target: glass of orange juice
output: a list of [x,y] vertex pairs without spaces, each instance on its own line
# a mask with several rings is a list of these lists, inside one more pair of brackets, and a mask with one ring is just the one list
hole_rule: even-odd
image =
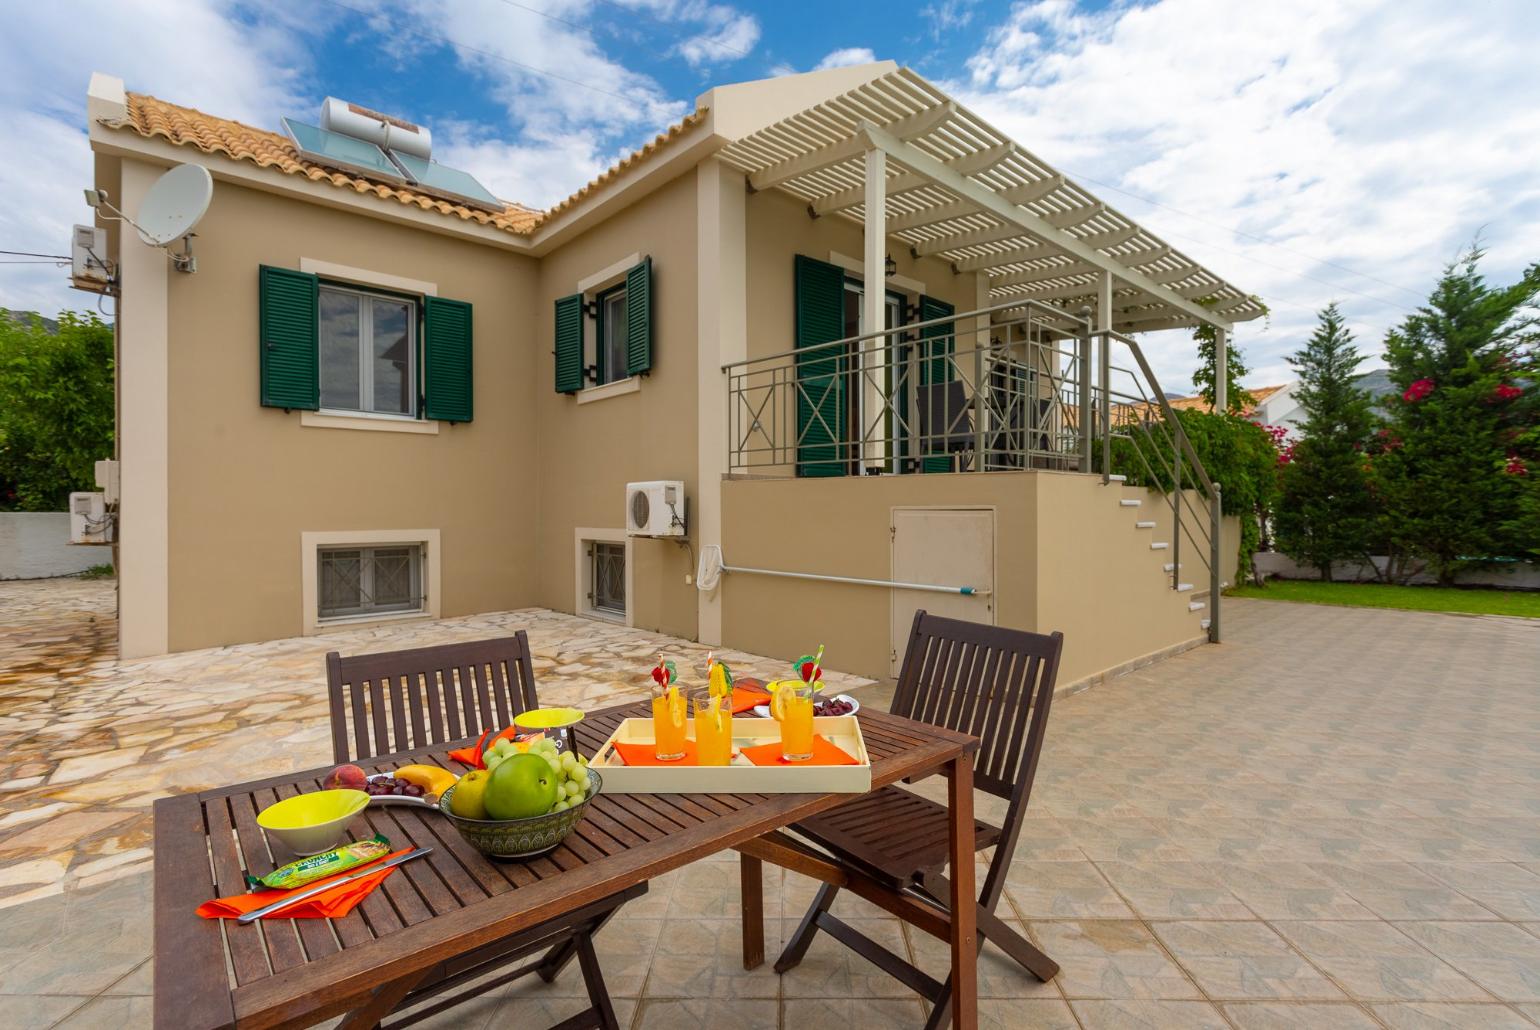
[[776,684],[771,703],[771,712],[781,725],[783,759],[793,762],[805,761],[812,757],[813,745],[813,717],[815,698],[814,685],[800,680],[786,680]]
[[684,757],[686,736],[686,700],[677,685],[670,683],[665,686],[655,684],[653,688],[652,708],[657,759],[661,761],[676,761]]
[[730,764],[732,752],[732,716],[731,705],[727,698],[714,694],[709,690],[700,690],[692,694],[695,734],[698,764],[702,766],[724,766]]

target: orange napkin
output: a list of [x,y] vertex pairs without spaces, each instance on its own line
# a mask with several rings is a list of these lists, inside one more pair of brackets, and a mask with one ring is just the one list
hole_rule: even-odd
[[448,752],[450,758],[467,766],[478,769],[486,767],[482,756],[485,748],[501,739],[514,740],[519,728],[511,726],[488,739],[493,732],[489,730],[484,732],[474,745]]
[[[399,867],[392,867],[339,884],[336,889],[321,893],[263,918],[339,918],[346,915]],[[235,918],[303,891],[312,889],[324,883],[334,882],[368,867],[364,865],[344,872],[330,878],[287,890],[273,889],[234,895],[205,902],[196,909],[197,914],[205,918]],[[412,849],[401,849],[375,861],[382,862],[406,853]]]
[[752,679],[742,679],[735,684],[732,691],[732,714],[741,714],[759,705],[768,704],[770,699],[769,693],[763,689],[760,681]]
[[633,767],[650,766],[657,767],[680,766],[693,766],[698,764],[698,760],[695,741],[687,739],[684,744],[684,757],[673,761],[662,761],[657,758],[655,744],[641,744],[616,742],[613,746],[616,753],[620,755],[625,765]]
[[859,764],[857,760],[822,736],[815,734],[813,738],[812,758],[799,762],[788,762],[782,756],[782,743],[778,742],[742,748],[740,752],[755,765],[766,766],[780,765],[803,766],[835,766]]

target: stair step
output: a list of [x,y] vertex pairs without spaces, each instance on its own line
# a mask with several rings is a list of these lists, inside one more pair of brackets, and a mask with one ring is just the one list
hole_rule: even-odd
[[1108,482],[1123,483],[1127,482],[1127,476],[1122,474],[1109,474],[1106,478]]
[[1169,543],[1165,542],[1152,542],[1150,545],[1151,550],[1164,550],[1169,547]]
[[1163,571],[1167,573],[1172,572],[1181,567],[1181,563],[1166,563],[1163,567]]
[[1119,503],[1123,507],[1139,507],[1142,502],[1137,499],[1121,499]]
[[1156,525],[1156,521],[1139,521],[1135,523],[1135,529],[1153,529]]
[[1200,627],[1205,630],[1209,629],[1211,625],[1211,619],[1205,618],[1200,621]]
[[1193,601],[1188,604],[1189,611],[1197,611],[1202,610],[1207,607],[1206,602],[1197,601]]
[[1179,592],[1189,592],[1193,590],[1195,584],[1189,583],[1178,583],[1176,590]]

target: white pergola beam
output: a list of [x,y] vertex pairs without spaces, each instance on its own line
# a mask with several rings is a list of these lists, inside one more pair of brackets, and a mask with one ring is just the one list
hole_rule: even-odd
[[[1072,262],[1064,264],[1021,272],[1012,273],[991,279],[989,284],[994,288],[1003,288],[1070,278],[1098,271],[1097,266],[1084,262]],[[1089,282],[1085,284],[1088,291],[1095,289],[1093,284]]]
[[[1017,248],[999,253],[966,258],[954,263],[954,268],[958,273],[983,270],[1004,265],[1015,264],[1057,255],[1063,252],[1052,244],[1043,243]],[[1126,242],[1141,231],[1135,227],[1084,236],[1080,238],[1086,245],[1100,249],[1116,246]],[[999,239],[1020,235],[1019,228],[1009,225],[1005,230],[1005,235],[997,235],[988,240],[977,240],[973,243],[992,242]],[[931,249],[921,253],[933,253]]]
[[1118,262],[1052,224],[1047,220],[1005,200],[998,194],[982,187],[889,132],[874,125],[865,125],[864,132],[874,145],[881,147],[892,157],[912,170],[928,176],[941,185],[1005,222],[1014,224],[1048,242],[1056,243],[1068,255],[1118,276],[1130,285],[1147,291],[1171,306],[1204,322],[1226,329],[1230,324],[1206,309],[1164,288],[1136,270],[1123,268]]
[[[758,191],[774,187],[793,179],[861,155],[867,150],[869,143],[858,131],[851,136],[770,166],[749,175],[749,185],[753,190]],[[955,110],[955,104],[949,101],[945,103],[891,123],[882,130],[888,136],[901,140],[921,134],[951,117]]]
[[[963,174],[974,174],[995,166],[1015,151],[1015,144],[1003,144],[970,154],[946,163]],[[865,183],[861,186],[838,191],[812,201],[810,207],[815,218],[861,205],[865,197]],[[885,185],[888,197],[932,185],[930,180],[916,173],[907,171],[890,177]]]
[[[977,205],[965,199],[944,204],[940,204],[905,214],[898,215],[889,220],[888,232],[895,233],[944,222],[978,213]],[[1105,206],[1099,203],[1084,206],[1046,216],[1046,220],[1060,228],[1079,224],[1105,211]],[[1030,195],[1038,192],[1039,183],[1034,185],[1001,192],[996,195],[1013,204],[1020,205],[1035,198]]]

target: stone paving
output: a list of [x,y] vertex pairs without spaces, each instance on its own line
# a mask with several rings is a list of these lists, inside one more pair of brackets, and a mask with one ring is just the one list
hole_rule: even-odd
[[[1053,984],[1036,984],[989,947],[980,961],[981,1020],[994,1027],[1535,1027],[1540,1011],[1540,622],[1234,600],[1226,603],[1227,644],[1191,651],[1056,702],[1036,789],[1000,911],[1064,967]],[[317,695],[319,655],[333,647],[408,646],[404,633],[284,641],[125,665],[82,656],[110,616],[110,597],[87,583],[40,591],[0,585],[0,624],[34,642],[0,657],[0,763],[0,991],[0,1023],[9,1026],[148,1026],[150,889],[141,812],[155,794],[325,761],[325,707]],[[822,936],[794,972],[742,971],[737,960],[736,866],[726,856],[663,876],[600,935],[600,951],[622,1025],[818,1028],[920,1025],[923,1005],[885,975]],[[424,626],[422,639],[470,638],[507,625],[527,625],[542,659],[541,691],[587,705],[638,693],[637,663],[655,652],[659,639],[536,611]],[[568,974],[552,985],[504,985],[426,1025],[467,1029],[550,1024],[580,1009],[580,981]],[[945,969],[945,948],[845,895],[834,910],[935,975]],[[805,878],[767,871],[767,947],[774,952],[813,893]],[[88,754],[51,754],[88,738]],[[864,704],[887,693],[868,687]]]

